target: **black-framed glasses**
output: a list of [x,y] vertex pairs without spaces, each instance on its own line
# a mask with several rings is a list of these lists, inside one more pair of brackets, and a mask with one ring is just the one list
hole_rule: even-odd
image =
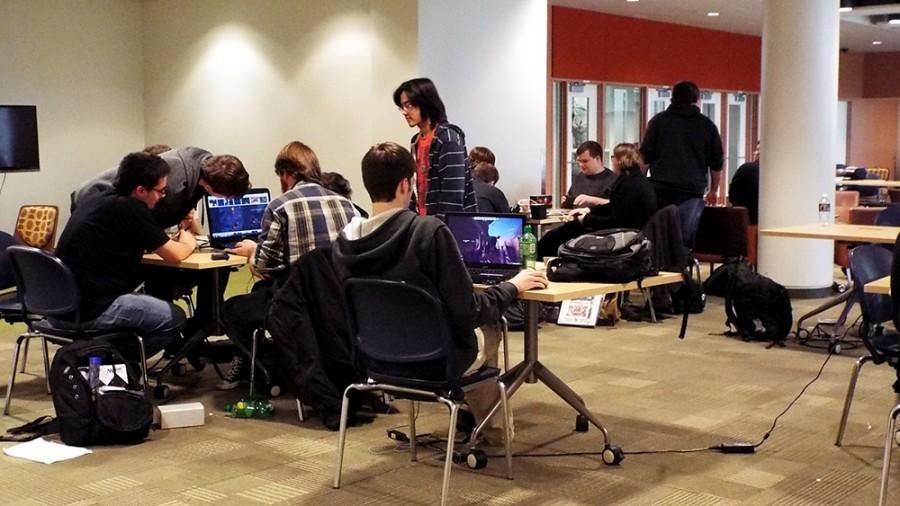
[[398,108],[398,110],[406,112],[413,110],[416,106],[412,104],[408,101],[403,101]]
[[150,190],[151,191],[158,193],[161,197],[165,197],[167,193],[166,191],[167,187],[166,188],[165,186],[160,189],[151,187]]

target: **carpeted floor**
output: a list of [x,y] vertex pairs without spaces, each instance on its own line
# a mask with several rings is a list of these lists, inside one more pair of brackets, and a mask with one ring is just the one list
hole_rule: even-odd
[[[276,417],[264,421],[226,418],[221,407],[247,393],[245,389],[217,393],[215,371],[208,369],[173,380],[174,402],[201,401],[208,416],[204,427],[152,432],[148,441],[133,447],[96,447],[93,454],[48,466],[0,455],[0,504],[99,504],[160,505],[203,504],[436,504],[440,493],[441,455],[436,449],[421,449],[419,463],[409,462],[407,451],[385,437],[386,429],[407,424],[406,408],[349,431],[342,490],[331,489],[337,435],[324,429],[315,416],[300,424],[293,399],[275,398]],[[476,472],[457,465],[451,479],[451,504],[576,504],[683,505],[768,504],[789,505],[874,504],[877,497],[885,421],[895,398],[890,387],[895,375],[890,367],[866,365],[858,387],[843,449],[833,445],[852,363],[862,350],[856,347],[831,358],[821,377],[780,421],[768,441],[753,455],[726,455],[711,452],[629,454],[619,467],[606,467],[596,455],[515,458],[515,481],[504,479],[502,460],[492,459],[487,468]],[[704,314],[691,317],[687,340],[675,338],[680,320],[672,317],[659,324],[621,322],[614,328],[583,329],[546,324],[541,331],[540,359],[580,394],[607,425],[614,442],[627,452],[704,447],[735,439],[758,441],[779,414],[819,369],[827,355],[797,344],[767,350],[763,343],[747,343],[720,335],[725,315],[721,299],[711,298]],[[600,431],[574,432],[574,413],[542,385],[525,385],[512,400],[516,421],[515,453],[599,452],[604,444]],[[2,417],[1,430],[54,411],[44,386],[38,346],[33,346],[26,373],[17,380],[10,417]],[[0,374],[7,378],[13,341],[21,328],[0,323]],[[418,422],[419,431],[445,430],[446,411],[434,405],[422,406]],[[900,462],[891,474],[890,503],[900,505]],[[512,358],[522,357],[521,333],[511,333]],[[247,276],[233,276],[230,293],[247,289]],[[816,301],[795,301],[795,317],[814,306]]]

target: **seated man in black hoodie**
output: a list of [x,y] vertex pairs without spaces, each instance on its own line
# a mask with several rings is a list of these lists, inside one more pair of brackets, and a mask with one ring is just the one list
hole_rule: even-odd
[[[524,270],[509,280],[476,293],[450,230],[439,220],[430,216],[419,216],[408,210],[415,172],[415,160],[406,149],[394,143],[386,142],[372,147],[362,159],[362,173],[364,184],[373,202],[371,219],[356,217],[344,228],[333,247],[334,265],[341,279],[378,275],[386,279],[403,280],[419,285],[431,284],[446,307],[450,325],[453,331],[456,363],[461,374],[473,373],[486,363],[495,362],[499,340],[495,332],[476,335],[476,327],[498,321],[508,305],[523,291],[545,287],[547,283],[544,273]],[[490,385],[466,393],[468,403],[477,421],[484,417],[497,398],[497,390]]]

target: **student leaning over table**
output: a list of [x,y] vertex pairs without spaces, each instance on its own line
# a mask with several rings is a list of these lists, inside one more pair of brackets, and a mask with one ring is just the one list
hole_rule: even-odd
[[[498,322],[509,303],[526,290],[546,287],[548,281],[542,272],[524,270],[508,281],[475,293],[472,283],[450,231],[440,220],[429,216],[419,216],[408,210],[415,172],[415,161],[406,149],[394,143],[386,142],[372,147],[362,160],[363,181],[373,203],[372,218],[355,218],[342,231],[333,248],[334,265],[342,279],[377,276],[385,279],[404,280],[430,290],[444,302],[454,339],[455,362],[461,375],[477,371],[483,364],[496,365],[500,334],[495,324],[483,333],[475,331],[477,327]],[[466,393],[466,400],[477,422],[482,420],[497,400],[497,389],[490,384]],[[485,435],[491,443],[502,433],[493,425]]]
[[[63,231],[55,253],[73,272],[81,294],[81,313],[84,328],[101,330],[131,328],[143,337],[147,357],[160,351],[164,346],[177,337],[185,322],[184,312],[175,305],[148,295],[132,292],[140,283],[141,260],[145,251],[152,251],[171,263],[186,259],[194,250],[197,244],[192,234],[185,229],[174,239],[170,239],[153,217],[150,211],[166,198],[169,167],[160,157],[143,153],[131,153],[124,158],[117,169],[113,187],[80,204]],[[60,327],[71,326],[75,323],[63,316],[53,320]],[[123,350],[132,358],[136,358],[132,350]]]

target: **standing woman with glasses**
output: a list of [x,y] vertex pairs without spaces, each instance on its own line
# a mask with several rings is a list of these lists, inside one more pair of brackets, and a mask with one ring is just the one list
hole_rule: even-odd
[[400,84],[393,94],[393,100],[410,127],[417,127],[420,131],[411,139],[411,150],[416,160],[416,186],[411,207],[420,215],[431,215],[442,214],[448,211],[476,211],[477,207],[471,171],[468,164],[464,133],[461,128],[448,122],[444,105],[433,82],[427,78],[416,78]]

